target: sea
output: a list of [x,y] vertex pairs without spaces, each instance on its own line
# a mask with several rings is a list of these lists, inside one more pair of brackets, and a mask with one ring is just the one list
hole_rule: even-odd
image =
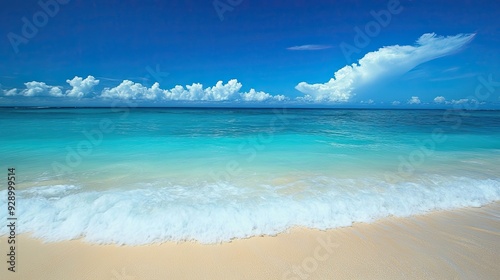
[[[0,221],[5,222],[9,218],[7,180],[10,167],[15,169],[15,214],[18,234],[26,233],[45,242],[54,242],[77,239],[96,244],[143,245],[158,243],[191,241],[210,244],[257,236],[276,235],[297,227],[323,230],[349,226],[358,222],[368,223],[387,217],[404,217],[437,211],[469,207],[479,207],[500,200],[500,111],[319,109],[265,108],[44,108],[0,108]],[[2,226],[0,235],[9,235],[8,227]]]

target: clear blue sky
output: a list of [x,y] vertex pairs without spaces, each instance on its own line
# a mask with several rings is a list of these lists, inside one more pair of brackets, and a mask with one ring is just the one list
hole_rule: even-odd
[[109,104],[112,100],[132,101],[140,105],[274,106],[284,104],[289,106],[376,107],[443,107],[464,104],[480,104],[484,107],[500,108],[500,72],[498,48],[500,44],[500,1],[493,1],[305,1],[217,0],[192,1],[112,0],[108,1],[82,0],[40,0],[48,5],[46,9],[35,0],[3,2],[0,12],[0,51],[2,62],[0,66],[0,105],[90,105]]

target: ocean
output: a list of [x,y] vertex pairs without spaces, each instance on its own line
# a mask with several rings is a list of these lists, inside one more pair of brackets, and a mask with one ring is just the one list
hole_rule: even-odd
[[[141,245],[165,242],[196,241],[202,243],[217,243],[263,235],[275,235],[296,227],[327,229],[349,226],[356,222],[371,222],[389,216],[403,217],[438,210],[480,206],[500,200],[500,111],[401,110],[321,109],[143,108],[0,108],[0,207],[0,220],[7,221],[7,192],[6,188],[8,168],[16,168],[16,204],[18,233],[27,233],[48,242],[78,239],[98,244]],[[7,235],[8,227],[0,227],[0,235]]]

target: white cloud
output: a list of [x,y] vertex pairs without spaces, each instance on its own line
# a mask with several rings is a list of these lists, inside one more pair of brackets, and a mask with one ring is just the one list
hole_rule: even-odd
[[106,88],[101,92],[101,97],[106,98],[113,98],[129,100],[131,99],[133,100],[140,99],[153,100],[157,98],[162,91],[159,88],[159,84],[155,83],[151,88],[148,88],[139,83],[135,83],[129,80],[124,80],[121,84],[113,88]]
[[328,49],[332,47],[333,46],[327,45],[302,45],[298,46],[295,46],[287,48],[287,50],[300,51],[310,51]]
[[407,103],[410,104],[420,104],[421,102],[419,98],[420,97],[414,96],[412,96],[411,99],[409,99]]
[[25,83],[26,89],[22,90],[20,93],[21,95],[30,97],[33,96],[46,96],[61,97],[63,96],[61,88],[56,86],[51,86],[47,85],[43,82],[39,82],[34,81]]
[[471,101],[474,101],[475,103],[475,100],[464,99],[461,99],[457,100],[450,100],[452,101],[447,104],[451,104],[449,103],[453,104],[462,104],[467,103]]
[[90,94],[95,86],[99,84],[99,80],[97,80],[92,76],[89,75],[87,78],[83,79],[80,77],[75,76],[72,80],[66,80],[67,83],[71,86],[72,86],[72,89],[66,91],[66,96],[71,97],[81,98]]
[[175,100],[198,101],[222,101],[235,100],[240,96],[239,91],[243,85],[235,79],[231,79],[228,83],[224,84],[222,81],[218,81],[215,86],[203,89],[203,85],[198,83],[193,83],[191,86],[187,85],[185,89],[183,86],[177,85],[173,89],[164,91],[164,100]]
[[191,85],[186,85],[186,89],[180,85],[176,85],[173,89],[169,90],[162,91],[163,95],[163,99],[170,100],[184,100],[188,101],[201,100],[206,100],[204,94],[203,85],[199,83],[194,83]]
[[442,104],[452,105],[468,103],[477,103],[479,102],[475,99],[467,99],[465,98],[456,100],[454,99],[450,101],[448,101],[442,96],[437,96],[434,100],[435,103]]
[[399,101],[394,101],[393,100],[392,105],[399,105],[402,103]]
[[7,96],[14,96],[18,94],[18,90],[15,88],[8,90],[4,90],[4,95]]
[[203,85],[198,83],[186,86],[186,88],[179,85],[170,90],[164,90],[164,99],[169,100],[178,100],[201,101],[253,101],[258,102],[270,100],[281,101],[285,100],[284,95],[278,95],[274,96],[270,94],[261,91],[257,91],[253,88],[248,92],[240,92],[242,85],[236,79],[232,79],[227,83],[225,85],[222,81],[218,81],[215,86],[203,89]]
[[443,103],[445,102],[445,98],[442,96],[438,96],[434,98],[434,102],[437,103]]
[[204,91],[205,93],[201,100],[218,101],[224,101],[234,99],[237,94],[243,85],[235,79],[231,79],[226,85],[222,81],[218,81],[215,86],[206,88]]
[[243,93],[241,95],[243,101],[249,101],[260,102],[268,100],[284,101],[286,99],[284,95],[279,95],[273,96],[267,93],[261,91],[257,92],[252,87],[249,92]]
[[27,97],[45,96],[58,97],[62,97],[66,96],[73,97],[82,97],[87,94],[91,92],[92,88],[100,82],[93,77],[89,76],[85,79],[76,76],[71,80],[66,80],[72,87],[72,89],[66,91],[66,95],[64,94],[61,86],[50,86],[43,82],[33,81],[24,83],[26,88],[21,90],[15,88],[8,90],[3,90],[4,96],[14,96],[19,95]]
[[435,103],[451,105],[461,104],[468,103],[477,103],[479,102],[475,99],[467,99],[465,98],[456,100],[454,99],[450,101],[448,101],[442,96],[437,96],[434,100]]
[[376,51],[368,53],[356,63],[344,67],[335,72],[334,77],[327,82],[322,84],[309,84],[305,82],[299,83],[295,88],[306,95],[305,100],[337,102],[346,102],[353,96],[369,85],[386,80],[391,77],[402,75],[420,64],[437,58],[455,53],[472,40],[475,34],[460,34],[453,36],[442,37],[432,33],[426,33],[419,38],[414,46],[407,45],[403,46],[396,45],[383,47]]
[[[96,97],[107,98],[111,98],[125,100],[192,101],[232,101],[253,102],[276,101],[283,101],[287,99],[284,95],[274,95],[261,91],[257,91],[253,88],[246,92],[241,92],[242,84],[235,79],[231,79],[226,84],[219,80],[214,86],[204,88],[202,84],[196,83],[185,86],[178,85],[169,90],[161,89],[159,83],[155,83],[149,88],[141,84],[128,80],[122,81],[118,86],[110,88],[104,88],[100,93],[96,93]],[[25,83],[26,89],[20,91],[16,88],[8,90],[4,89],[0,90],[6,96],[22,95],[27,97],[38,96],[49,96],[82,98],[87,97],[91,94],[99,83],[92,75],[84,79],[75,75],[74,79],[65,81],[73,88],[66,90],[66,94],[62,93],[61,87],[57,86],[49,86],[42,82],[36,82],[36,81]]]
[[126,80],[114,88],[105,88],[101,94],[101,97],[107,98],[130,99],[162,100],[171,101],[249,101],[260,102],[269,100],[282,101],[286,98],[282,95],[278,95],[274,96],[270,94],[252,89],[248,92],[240,92],[242,85],[236,79],[232,79],[225,84],[221,81],[218,81],[215,86],[204,88],[202,84],[198,83],[194,83],[185,87],[178,85],[168,91],[160,88],[157,82],[150,88],[145,87],[141,84]]

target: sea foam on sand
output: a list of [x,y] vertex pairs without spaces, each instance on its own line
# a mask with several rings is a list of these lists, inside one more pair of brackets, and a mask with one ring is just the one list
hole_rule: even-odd
[[[389,183],[374,179],[342,180],[324,177],[309,179],[297,190],[297,182],[276,186],[265,185],[254,187],[243,187],[225,183],[184,186],[175,185],[155,186],[151,185],[135,189],[115,189],[99,191],[88,191],[73,185],[42,186],[18,191],[17,196],[19,233],[31,233],[33,237],[52,242],[83,238],[87,242],[101,244],[141,245],[171,241],[196,241],[202,243],[216,243],[262,235],[274,235],[294,227],[304,227],[321,230],[347,226],[355,222],[370,222],[388,216],[407,216],[435,210],[450,209],[472,206],[477,207],[500,199],[500,181],[493,179],[476,179],[435,175],[411,182]],[[0,205],[6,205],[6,191],[0,191]],[[0,235],[7,235],[7,227],[0,227]],[[0,219],[6,220],[7,211],[1,211]]]

